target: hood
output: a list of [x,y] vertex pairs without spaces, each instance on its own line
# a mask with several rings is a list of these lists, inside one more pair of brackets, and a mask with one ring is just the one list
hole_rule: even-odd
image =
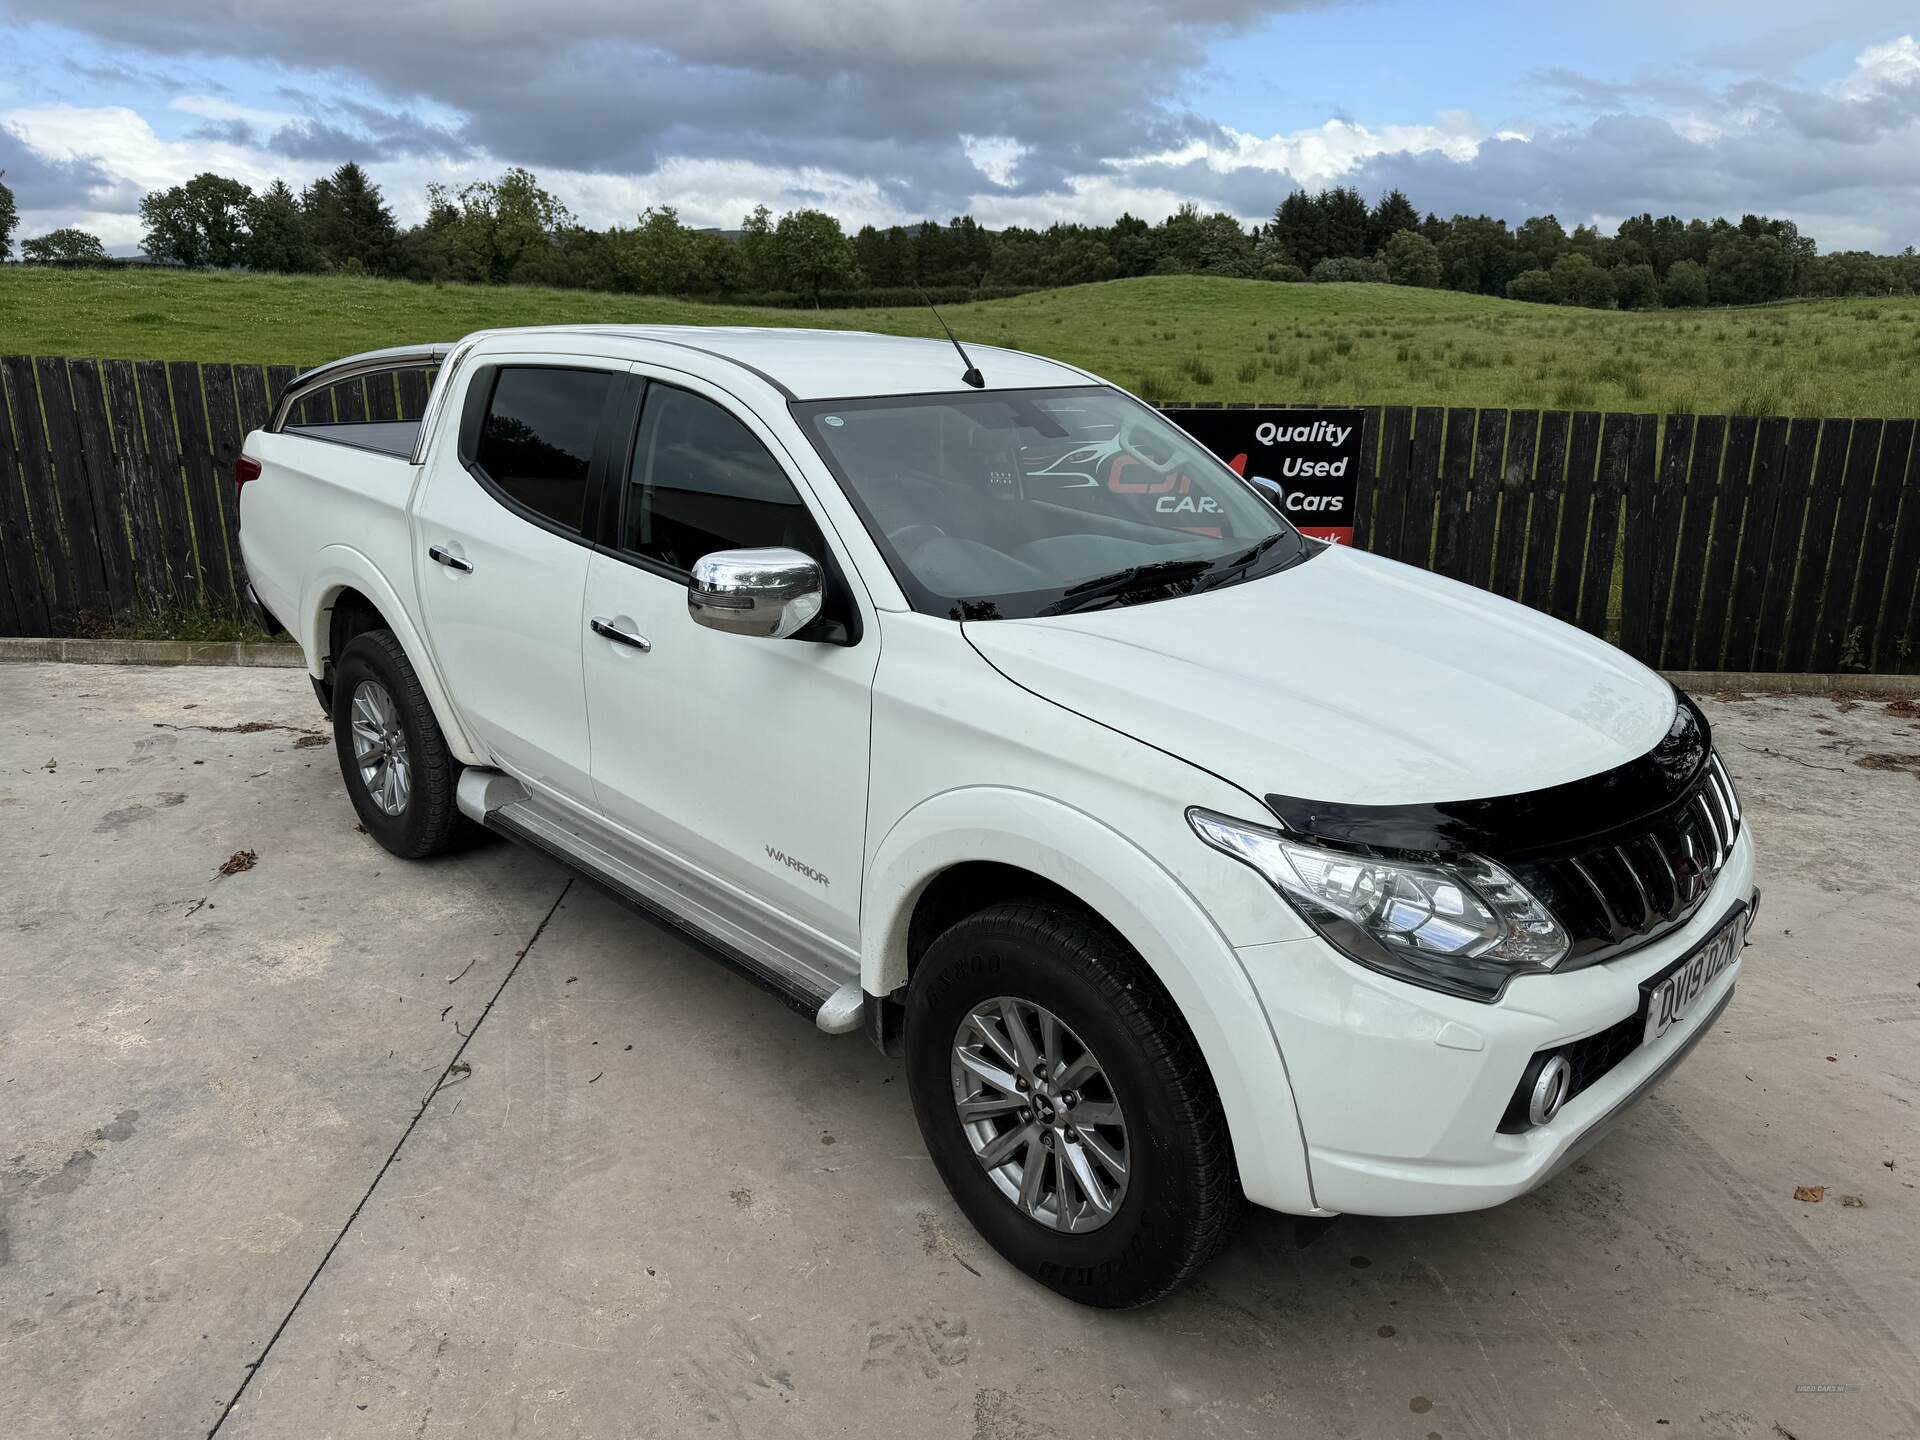
[[1249,791],[1356,804],[1431,804],[1520,793],[1590,776],[1645,754],[1664,738],[1676,715],[1675,691],[1662,677],[1609,645],[1532,609],[1416,568],[1342,547],[1331,547],[1307,562],[1265,577],[1181,598],[1057,617],[965,623],[964,634],[984,658],[1014,682],[1054,703],[1204,768]]

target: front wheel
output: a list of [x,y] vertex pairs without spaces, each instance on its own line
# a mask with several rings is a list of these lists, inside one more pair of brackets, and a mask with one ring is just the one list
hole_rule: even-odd
[[998,904],[957,923],[932,943],[912,978],[906,1025],[907,1075],[919,1125],[933,1160],[956,1202],[987,1241],[1017,1268],[1070,1299],[1110,1309],[1144,1304],[1166,1295],[1202,1267],[1229,1232],[1240,1205],[1225,1117],[1195,1042],[1170,999],[1117,935],[1090,920],[1044,903]]

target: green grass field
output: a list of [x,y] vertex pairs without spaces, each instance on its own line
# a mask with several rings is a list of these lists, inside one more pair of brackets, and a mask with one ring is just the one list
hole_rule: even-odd
[[[1068,288],[945,310],[962,339],[1035,351],[1087,367],[1158,400],[1448,404],[1538,408],[1888,417],[1920,415],[1920,298],[1799,302],[1753,309],[1635,313],[1592,312],[1390,286],[1281,284],[1188,277],[1158,277]],[[751,309],[662,299],[516,287],[428,286],[362,279],[0,267],[0,352],[303,364],[412,339],[450,339],[487,326],[586,321],[796,325],[933,335],[938,328],[924,309],[806,311]]]

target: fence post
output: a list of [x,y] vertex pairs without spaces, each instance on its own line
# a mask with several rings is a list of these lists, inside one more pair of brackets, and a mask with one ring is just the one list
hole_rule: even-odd
[[[1861,627],[1860,654],[1863,665],[1870,670],[1893,669],[1900,658],[1893,644],[1882,645],[1886,636],[1900,637],[1891,612],[1893,597],[1903,592],[1902,578],[1891,565],[1898,515],[1916,428],[1914,420],[1890,420],[1884,428],[1872,499],[1868,510],[1860,562],[1860,591],[1851,616]],[[1920,510],[1920,496],[1909,489],[1906,504],[1908,511]],[[1908,568],[1920,568],[1912,559]]]
[[29,521],[25,481],[4,384],[0,382],[0,556],[4,556],[11,607],[12,634],[41,635],[49,634],[48,599]]
[[1690,654],[1674,658],[1677,666],[1700,669],[1720,669],[1727,642],[1732,593],[1737,573],[1735,567],[1750,502],[1749,476],[1759,422],[1753,417],[1735,417],[1728,424],[1726,446],[1715,491],[1713,524],[1707,539],[1708,552],[1700,601],[1700,613]]

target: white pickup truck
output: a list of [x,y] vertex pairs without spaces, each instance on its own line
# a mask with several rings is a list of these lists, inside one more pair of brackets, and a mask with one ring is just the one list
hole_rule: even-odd
[[[1406,566],[1301,537],[1262,494],[1146,405],[1082,370],[1026,354],[869,334],[594,325],[515,330],[350,358],[301,376],[239,459],[241,546],[259,613],[302,644],[354,807],[369,833],[398,856],[426,857],[480,825],[547,852],[736,965],[835,1033],[861,1028],[904,1066],[933,1163],[962,1210],[1008,1261],[1067,1297],[1111,1307],[1160,1297],[1205,1263],[1245,1198],[1299,1216],[1430,1214],[1492,1206],[1543,1183],[1679,1061],[1730,1001],[1756,899],[1752,842],[1700,711],[1662,678],[1597,640],[1515,604]],[[426,387],[419,420],[352,420]],[[1194,504],[1167,515],[1139,498],[1171,483]],[[386,402],[329,407],[342,384]]]

